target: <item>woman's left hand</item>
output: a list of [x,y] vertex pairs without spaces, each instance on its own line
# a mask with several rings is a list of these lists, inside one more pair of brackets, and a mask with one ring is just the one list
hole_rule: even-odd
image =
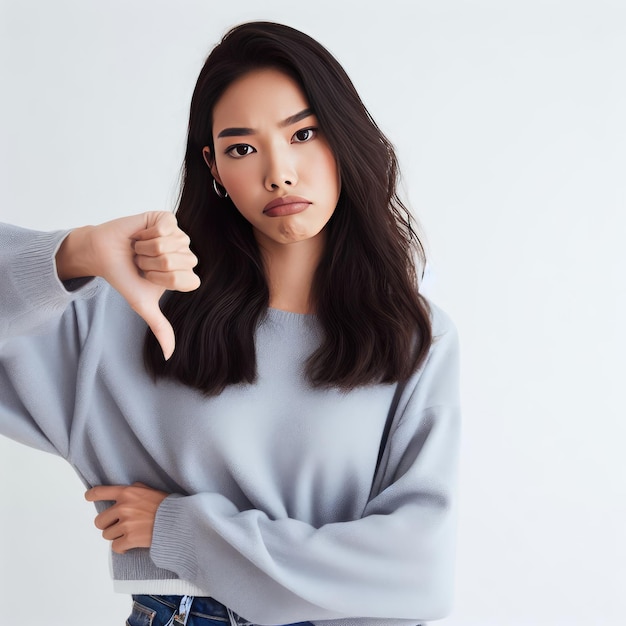
[[87,491],[85,495],[86,500],[93,502],[98,501],[112,501],[116,503],[95,517],[95,526],[102,531],[103,538],[112,541],[112,548],[114,552],[122,554],[133,548],[150,548],[152,541],[152,536],[157,509],[161,503],[169,494],[148,487],[141,483],[135,483],[130,486],[97,486]]

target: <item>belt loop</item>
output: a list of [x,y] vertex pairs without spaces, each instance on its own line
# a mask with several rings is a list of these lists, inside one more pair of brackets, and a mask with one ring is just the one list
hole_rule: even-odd
[[165,626],[186,626],[189,616],[190,610],[195,596],[190,596],[184,595],[181,599],[179,607],[177,612],[175,612]]
[[227,611],[229,619],[230,625],[231,626],[239,626],[238,622],[234,613],[231,609],[227,607]]

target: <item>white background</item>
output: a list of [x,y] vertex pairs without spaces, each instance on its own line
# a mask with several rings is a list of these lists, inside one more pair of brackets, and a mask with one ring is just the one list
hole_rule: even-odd
[[[626,501],[624,372],[626,301],[624,283],[626,136],[626,7],[620,0],[420,1],[169,1],[0,1],[1,90],[0,109],[0,218],[39,229],[71,227],[150,209],[171,209],[175,198],[191,91],[206,54],[228,27],[251,18],[281,21],[311,34],[329,48],[346,67],[373,116],[398,148],[407,196],[426,233],[432,271],[428,292],[456,321],[462,338],[464,423],[456,606],[446,625],[623,625],[626,613]],[[107,567],[107,547],[92,524],[93,508],[82,500],[82,485],[62,460],[1,440],[0,449],[0,621],[24,625],[105,626],[123,623],[129,611],[129,598],[112,594]]]

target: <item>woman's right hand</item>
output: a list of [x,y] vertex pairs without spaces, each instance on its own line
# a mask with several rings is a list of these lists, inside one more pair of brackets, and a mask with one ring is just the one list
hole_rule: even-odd
[[200,278],[192,271],[198,260],[189,248],[190,239],[178,226],[175,216],[168,212],[148,212],[142,214],[116,219],[97,226],[88,226],[74,230],[64,240],[56,256],[57,272],[61,280],[80,277],[97,276],[103,277],[127,300],[129,304],[147,323],[155,335],[163,351],[164,357],[168,360],[174,350],[175,342],[173,328],[160,310],[159,301],[165,290],[194,291],[200,284]]

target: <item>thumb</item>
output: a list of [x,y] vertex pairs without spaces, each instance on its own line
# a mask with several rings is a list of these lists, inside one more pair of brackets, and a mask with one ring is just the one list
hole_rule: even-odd
[[151,306],[139,307],[135,311],[144,319],[152,331],[161,347],[166,362],[172,356],[175,346],[175,337],[173,328],[170,323],[161,311],[157,302],[152,304]]

